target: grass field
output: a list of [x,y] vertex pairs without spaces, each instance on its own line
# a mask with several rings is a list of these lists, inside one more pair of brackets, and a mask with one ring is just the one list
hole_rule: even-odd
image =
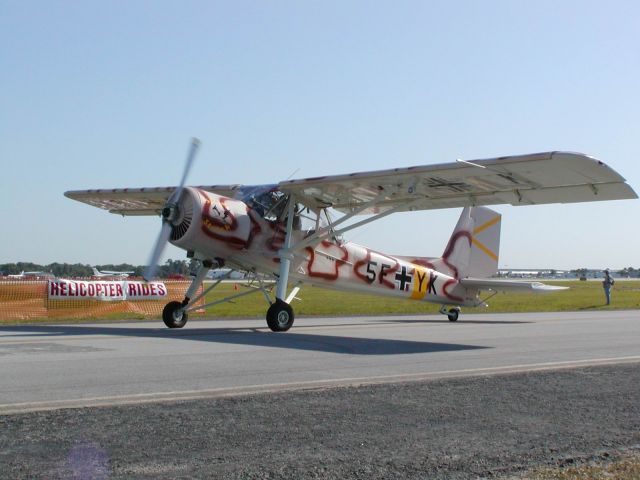
[[[605,306],[603,290],[600,281],[562,281],[545,283],[571,287],[568,290],[544,294],[507,294],[499,293],[488,300],[489,308],[463,308],[463,314],[488,313],[609,310],[640,308],[640,281],[616,281],[612,294],[612,305]],[[438,312],[439,305],[422,302],[380,296],[338,291],[304,285],[292,303],[296,316],[318,316],[408,314],[434,314]],[[267,308],[266,302],[260,291],[228,303],[220,304],[207,308],[205,314],[192,315],[191,318],[264,318]],[[117,320],[153,318],[134,313],[110,313],[99,317],[73,318],[36,318],[3,320],[1,324],[58,323],[80,323],[98,320]],[[210,302],[245,291],[248,287],[240,283],[223,283],[207,295],[206,301]],[[0,309],[3,302],[0,298]]]
[[[575,311],[617,309],[640,309],[640,281],[616,281],[612,294],[612,305],[606,306],[603,290],[600,281],[562,281],[560,282],[544,282],[552,285],[569,286],[569,290],[543,294],[500,293],[488,300],[489,308],[464,308],[464,314],[479,313],[531,312],[554,311]],[[426,314],[437,313],[439,306],[434,304],[379,296],[337,291],[310,286],[303,286],[292,305],[297,316],[322,316],[388,314]],[[207,309],[206,317],[263,317],[266,309],[266,302],[261,292],[238,299],[235,303],[218,304]],[[220,285],[206,297],[208,302],[236,293],[241,293],[246,287],[241,284],[227,284]]]

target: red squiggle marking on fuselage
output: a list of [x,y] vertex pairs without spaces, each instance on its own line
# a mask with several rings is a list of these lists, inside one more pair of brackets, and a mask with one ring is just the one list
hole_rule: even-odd
[[457,242],[460,238],[467,238],[470,247],[472,243],[472,238],[471,233],[467,231],[462,230],[455,233],[451,238],[442,256],[442,259],[445,264],[453,273],[454,278],[459,279],[459,272],[456,266],[452,265],[448,260],[454,249]]
[[435,266],[431,263],[427,261],[420,259],[415,259],[410,262],[410,263],[421,266],[423,266],[427,268],[432,270],[436,270]]
[[215,232],[213,229],[217,229],[232,233],[238,229],[238,222],[234,214],[226,208],[226,201],[231,200],[225,197],[219,197],[218,202],[226,214],[225,219],[228,219],[228,223],[218,218],[213,217],[209,215],[209,211],[213,202],[205,192],[198,190],[205,200],[202,210],[202,223],[201,228],[203,232],[208,236],[224,243],[235,249],[242,249],[248,247],[252,237],[246,240],[240,237],[231,235],[226,235]]
[[[400,266],[399,262],[395,259],[386,255],[376,252],[364,247],[367,253],[364,259],[355,263],[353,267],[354,272],[357,277],[369,284],[373,284],[378,278],[378,282],[388,288],[395,289],[396,287],[395,283],[384,278],[389,274],[393,274],[398,271]],[[388,259],[395,264],[392,268],[382,270],[382,264],[380,261],[380,272],[376,271],[373,279],[370,278],[369,274],[363,274],[358,270],[363,266],[369,264],[372,260],[372,253],[375,253],[384,259]],[[384,273],[384,275],[380,274]]]
[[450,299],[455,301],[462,302],[464,299],[461,297],[456,296],[448,292],[449,287],[453,285],[455,287],[458,283],[459,282],[455,279],[451,279],[446,282],[445,283],[442,288],[442,291],[446,297]]
[[255,237],[259,235],[262,231],[259,221],[260,217],[254,210],[249,207],[245,205],[246,211],[251,223],[251,226],[249,236],[247,243],[247,248],[252,244]]
[[365,247],[366,253],[367,251],[365,258],[356,262],[353,267],[353,270],[356,276],[365,282],[369,284],[373,283],[373,280],[367,275],[362,274],[358,271],[362,266],[368,264],[371,260],[371,251]]
[[313,272],[313,265],[315,261],[315,251],[310,247],[306,247],[306,251],[310,253],[310,258],[307,267],[309,277],[321,278],[333,281],[337,280],[339,276],[339,268],[348,261],[349,255],[347,249],[342,246],[338,245],[326,240],[322,240],[321,245],[326,248],[335,247],[339,248],[343,254],[341,259],[334,259],[335,267],[335,272],[331,273],[327,272]]
[[284,224],[275,222],[269,222],[269,226],[273,232],[273,233],[269,238],[266,243],[268,249],[275,252],[279,251],[282,247],[285,241],[286,235]]

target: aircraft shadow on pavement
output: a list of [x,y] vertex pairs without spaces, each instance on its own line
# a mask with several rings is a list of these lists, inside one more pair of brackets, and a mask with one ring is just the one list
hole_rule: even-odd
[[[491,347],[449,343],[427,342],[406,340],[382,339],[297,333],[274,333],[256,329],[212,328],[194,328],[179,330],[148,328],[107,326],[35,325],[0,326],[0,338],[21,340],[46,338],[51,339],[64,336],[94,336],[98,335],[146,338],[155,338],[256,346],[261,347],[291,349],[357,355],[395,355],[483,349]],[[20,333],[24,335],[3,335],[3,332]]]

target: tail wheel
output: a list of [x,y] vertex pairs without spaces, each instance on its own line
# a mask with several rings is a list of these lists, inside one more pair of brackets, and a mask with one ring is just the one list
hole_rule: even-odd
[[459,308],[451,308],[447,314],[448,319],[452,322],[456,322],[457,321],[459,316],[460,310]]
[[188,314],[182,310],[182,303],[178,301],[169,302],[164,308],[162,315],[165,325],[169,328],[182,328],[187,322],[188,318]]
[[282,332],[290,329],[294,322],[294,315],[293,310],[290,305],[280,299],[276,299],[276,302],[271,305],[268,310],[266,316],[267,323],[270,329],[275,332]]

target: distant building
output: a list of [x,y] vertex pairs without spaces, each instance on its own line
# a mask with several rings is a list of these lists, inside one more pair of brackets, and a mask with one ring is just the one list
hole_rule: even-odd
[[[545,269],[499,269],[496,277],[507,278],[521,278],[560,279],[598,279],[603,277],[603,272],[604,268],[600,269],[585,269],[567,270]],[[611,269],[611,276],[615,278],[626,278],[636,276],[640,276],[640,270],[626,268],[618,271]]]

